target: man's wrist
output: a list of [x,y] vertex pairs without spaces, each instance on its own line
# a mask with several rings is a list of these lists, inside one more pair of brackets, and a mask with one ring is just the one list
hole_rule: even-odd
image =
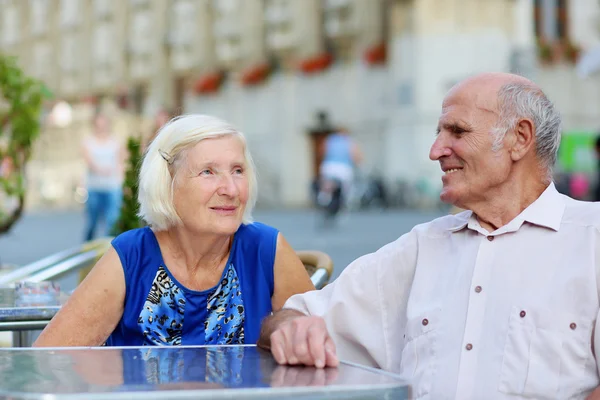
[[287,321],[297,318],[302,317],[307,315],[295,309],[281,309],[265,319],[262,324],[260,335],[257,346],[264,349],[269,350],[271,346],[270,339],[271,334],[282,324]]

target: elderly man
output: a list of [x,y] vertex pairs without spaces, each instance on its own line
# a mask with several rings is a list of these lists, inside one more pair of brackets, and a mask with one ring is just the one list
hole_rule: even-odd
[[420,225],[394,242],[353,262],[336,281],[324,289],[290,297],[283,309],[264,321],[259,345],[270,349],[278,363],[336,367],[339,359],[362,363],[400,374],[410,382],[416,399],[582,399],[599,385],[598,367],[593,348],[600,345],[596,322],[599,309],[600,209],[596,203],[579,202],[558,193],[551,178],[560,140],[560,115],[538,86],[519,76],[496,73],[474,76],[454,86],[445,98],[430,156],[443,169],[441,200],[467,210]]

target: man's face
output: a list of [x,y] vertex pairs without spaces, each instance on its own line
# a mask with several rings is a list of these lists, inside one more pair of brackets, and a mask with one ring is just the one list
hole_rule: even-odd
[[439,120],[436,139],[430,150],[430,159],[439,162],[444,174],[442,178],[443,188],[440,197],[442,201],[467,209],[476,202],[484,200],[487,192],[507,181],[512,162],[507,151],[493,151],[494,138],[492,132],[498,121],[497,102],[495,93],[486,95],[484,90],[478,90],[473,84],[465,87],[453,89],[443,102],[441,115]]

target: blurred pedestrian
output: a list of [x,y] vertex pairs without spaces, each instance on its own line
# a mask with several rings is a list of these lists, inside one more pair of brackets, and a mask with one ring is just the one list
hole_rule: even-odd
[[593,201],[600,201],[600,133],[599,133],[596,139],[595,144],[595,151],[596,157],[598,161],[597,168],[597,173],[596,184],[594,192]]
[[583,173],[574,173],[571,177],[569,184],[570,192],[570,196],[575,199],[580,200],[587,200],[588,196],[589,188],[589,180],[587,176]]
[[357,143],[351,138],[346,128],[340,128],[326,138],[321,151],[323,156],[319,171],[320,175],[320,185],[327,187],[326,182],[337,181],[341,186],[341,191],[342,203],[346,200],[354,180],[354,170],[363,161],[363,155],[361,150]]
[[123,146],[112,133],[109,119],[103,113],[95,116],[93,134],[85,138],[82,143],[82,152],[87,168],[86,186],[88,194],[86,205],[87,224],[85,234],[85,241],[91,240],[95,237],[98,223],[104,219],[104,235],[110,235],[113,227],[119,216],[121,204],[125,151]]

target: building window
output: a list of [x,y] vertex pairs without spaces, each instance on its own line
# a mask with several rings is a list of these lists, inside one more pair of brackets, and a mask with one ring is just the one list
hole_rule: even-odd
[[68,28],[77,26],[80,20],[81,16],[81,4],[79,0],[62,0],[60,4],[60,10],[61,24],[63,28]]
[[548,41],[568,40],[568,9],[567,0],[534,0],[534,21],[536,37],[541,40]]
[[297,43],[297,37],[295,36],[293,11],[289,0],[265,0],[264,7],[265,33],[267,47],[271,50],[278,51],[293,48]]
[[2,14],[2,33],[0,37],[2,38],[2,44],[8,47],[18,43],[20,36],[19,27],[20,29],[19,14],[19,9],[16,7],[9,4],[1,4],[0,2],[0,7],[4,7]]
[[112,16],[114,10],[113,9],[114,5],[112,0],[94,0],[93,4],[94,14],[97,19],[102,19],[107,18]]
[[31,33],[35,36],[43,35],[47,32],[48,22],[49,8],[49,4],[48,0],[33,0],[30,4],[30,25]]

